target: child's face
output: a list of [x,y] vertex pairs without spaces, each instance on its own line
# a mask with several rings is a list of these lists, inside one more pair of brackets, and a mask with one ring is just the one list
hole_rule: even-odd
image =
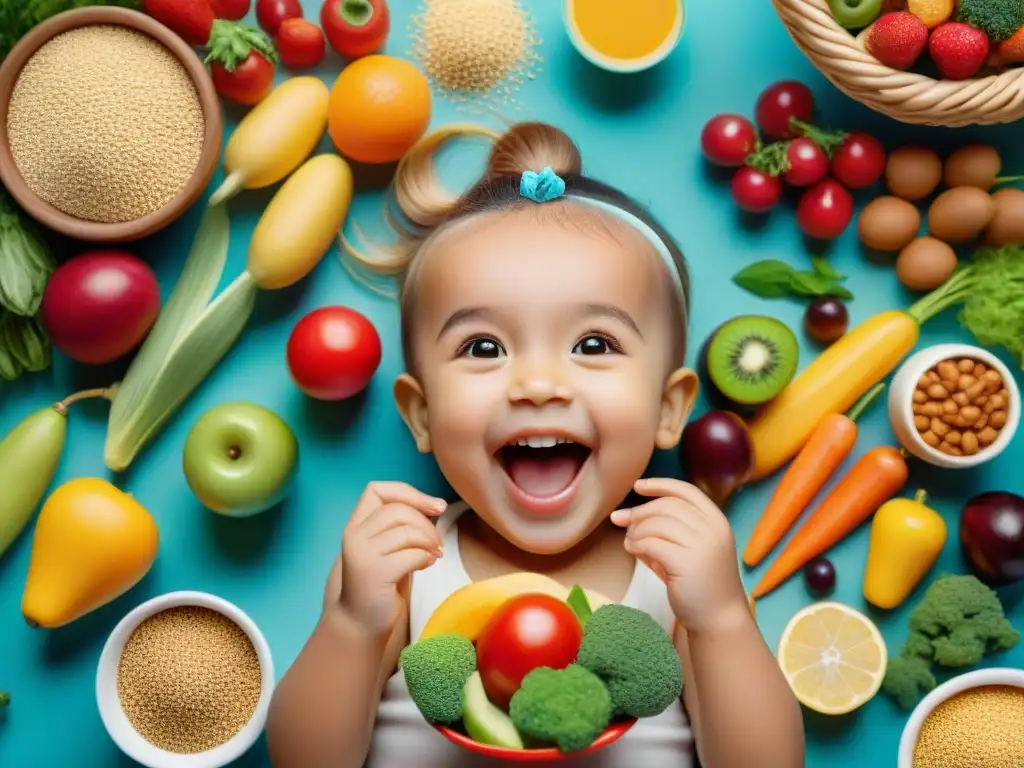
[[442,234],[422,257],[412,290],[415,294],[411,341],[416,376],[402,375],[394,387],[398,404],[422,451],[432,451],[452,488],[493,528],[521,549],[542,555],[564,551],[579,542],[622,502],[645,469],[655,448],[669,449],[677,443],[697,388],[692,371],[674,369],[670,276],[640,234],[616,222],[596,221],[590,230],[529,211],[503,215],[484,215]]

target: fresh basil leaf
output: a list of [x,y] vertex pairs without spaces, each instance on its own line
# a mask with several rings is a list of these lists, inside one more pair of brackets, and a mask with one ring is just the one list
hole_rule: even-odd
[[796,293],[805,296],[811,296],[815,297],[829,295],[829,293],[835,286],[834,281],[811,272],[798,272],[791,276],[790,288]]
[[849,301],[854,300],[854,295],[849,290],[842,286],[836,285],[825,295]]
[[736,284],[748,291],[762,297],[769,298],[775,298],[787,295],[795,271],[790,265],[778,260],[763,260],[750,265],[734,275],[733,280]]
[[839,281],[846,279],[846,275],[838,271],[825,259],[821,257],[812,257],[812,265],[815,274],[832,280]]

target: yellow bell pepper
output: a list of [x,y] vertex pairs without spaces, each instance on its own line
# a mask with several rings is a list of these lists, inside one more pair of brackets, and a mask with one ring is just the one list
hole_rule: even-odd
[[881,506],[876,512],[871,526],[869,548],[863,585],[863,593],[866,600],[878,608],[891,609],[901,604],[934,564],[944,547],[947,537],[947,526],[940,514],[925,505],[926,493],[921,489],[913,499],[894,499]]

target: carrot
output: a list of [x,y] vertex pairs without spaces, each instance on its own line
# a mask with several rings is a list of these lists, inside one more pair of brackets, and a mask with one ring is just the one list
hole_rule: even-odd
[[775,589],[812,559],[822,554],[844,538],[862,523],[880,506],[900,491],[908,479],[909,471],[902,452],[890,446],[878,446],[865,453],[833,489],[767,570],[752,594],[756,600]]
[[1024,27],[1022,27],[1012,36],[999,44],[996,50],[996,56],[1000,65],[1015,64],[1024,63]]
[[817,426],[780,481],[754,529],[744,551],[743,560],[748,567],[755,567],[777,544],[849,454],[855,444],[858,431],[856,420],[874,402],[885,387],[885,383],[878,383],[846,414],[828,414]]

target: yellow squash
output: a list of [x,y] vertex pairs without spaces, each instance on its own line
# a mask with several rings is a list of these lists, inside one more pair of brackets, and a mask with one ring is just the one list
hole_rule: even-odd
[[934,564],[941,553],[947,538],[947,526],[942,516],[925,505],[926,493],[919,490],[914,499],[894,499],[881,506],[876,512],[871,527],[869,549],[863,585],[863,593],[866,600],[877,608],[892,609],[901,604]]
[[102,479],[84,478],[66,482],[53,492],[40,511],[34,534],[27,578],[21,606],[24,618],[31,626],[53,628],[65,625],[114,600],[139,582],[151,568],[157,553],[159,536],[157,526],[150,513],[134,499]]
[[314,268],[337,238],[349,210],[353,192],[353,179],[350,167],[339,155],[325,154],[310,159],[282,185],[264,212],[254,231],[248,254],[247,271],[262,289],[280,289],[298,282]]
[[228,177],[211,197],[210,204],[215,205],[232,197],[243,189],[263,188],[281,181],[299,166],[314,150],[326,131],[330,91],[323,81],[315,77],[295,77],[281,84],[243,118],[229,140],[224,152],[224,167]]
[[908,313],[897,311],[883,311],[850,331],[821,354],[774,399],[761,408],[750,423],[749,431],[754,449],[755,467],[748,482],[760,480],[778,469],[799,452],[821,420],[829,414],[846,412],[863,394],[880,381],[912,350],[919,337],[919,325]]

